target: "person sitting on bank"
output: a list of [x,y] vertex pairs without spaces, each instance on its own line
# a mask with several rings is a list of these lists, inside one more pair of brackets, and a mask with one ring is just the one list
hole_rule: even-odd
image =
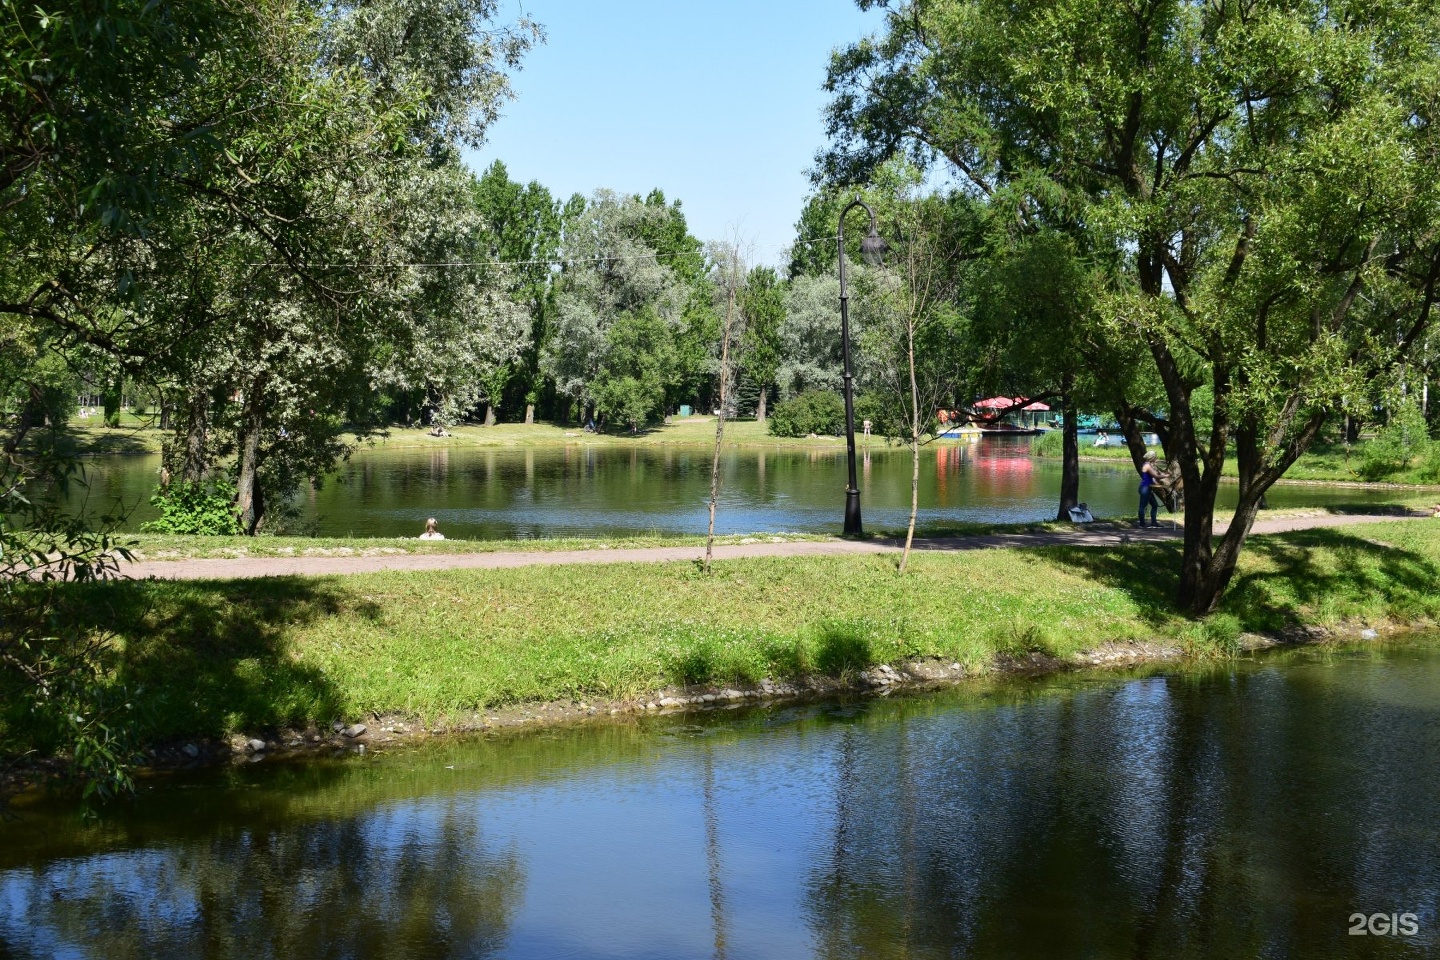
[[425,530],[419,537],[419,539],[430,540],[444,540],[445,536],[437,530],[437,519],[432,517],[426,520],[425,526]]

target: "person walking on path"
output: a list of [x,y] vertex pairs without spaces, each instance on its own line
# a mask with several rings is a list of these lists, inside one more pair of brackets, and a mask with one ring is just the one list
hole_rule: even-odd
[[1150,511],[1150,527],[1158,527],[1158,504],[1153,488],[1159,476],[1156,466],[1157,458],[1155,452],[1147,452],[1142,461],[1139,491],[1138,526],[1146,527],[1145,514],[1147,504]]

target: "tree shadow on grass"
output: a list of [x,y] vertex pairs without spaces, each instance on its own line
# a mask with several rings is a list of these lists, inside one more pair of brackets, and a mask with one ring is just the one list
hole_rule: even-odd
[[[1324,508],[1327,513],[1338,515],[1387,516],[1404,517],[1418,517],[1429,516],[1427,511],[1401,504],[1383,504],[1360,502],[1327,503]],[[1266,515],[1262,512],[1257,519],[1264,519]],[[1407,491],[1396,491],[1404,495]],[[1418,494],[1424,491],[1414,491]]]
[[65,613],[70,625],[84,631],[108,632],[117,639],[112,674],[134,705],[142,737],[217,735],[233,730],[254,731],[339,717],[346,705],[341,694],[324,672],[298,658],[292,631],[332,616],[378,617],[379,608],[348,593],[339,582],[311,578],[269,577],[239,581],[126,581],[76,586]]
[[1141,619],[1148,625],[1156,627],[1173,622],[1176,615],[1174,600],[1178,589],[1181,546],[1173,540],[1109,548],[1062,546],[1039,548],[1050,559],[1060,565],[1076,570],[1086,577],[1127,594]]
[[[1333,529],[1320,528],[1255,538],[1247,542],[1246,551],[1252,554],[1252,564],[1246,564],[1244,557],[1221,608],[1239,618],[1246,629],[1274,630],[1303,623],[1305,611],[1320,609],[1368,611],[1384,616],[1413,619],[1440,614],[1440,565],[1422,554]],[[1255,560],[1264,560],[1267,570],[1252,569]]]
[[876,662],[867,631],[857,625],[845,623],[827,623],[820,628],[815,652],[815,666],[823,675],[842,676],[865,669]]
[[[1440,616],[1440,565],[1420,553],[1380,543],[1333,528],[1318,528],[1248,538],[1238,569],[1218,611],[1235,617],[1244,631],[1275,631],[1306,624],[1318,609],[1343,613],[1346,609],[1405,619]],[[1135,545],[1121,549],[1056,547],[1042,549],[1055,562],[1127,594],[1145,622],[1155,627],[1174,622],[1181,551],[1179,543]]]

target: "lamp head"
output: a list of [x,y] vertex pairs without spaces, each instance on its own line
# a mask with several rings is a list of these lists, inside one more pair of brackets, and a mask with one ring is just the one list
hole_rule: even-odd
[[872,266],[879,266],[883,264],[884,255],[890,248],[888,244],[878,233],[872,223],[870,231],[861,241],[861,250],[862,256],[866,263]]

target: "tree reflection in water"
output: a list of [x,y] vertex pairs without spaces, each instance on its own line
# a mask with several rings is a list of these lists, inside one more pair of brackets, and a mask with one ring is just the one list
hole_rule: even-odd
[[[0,828],[0,957],[161,957],[619,957],[1026,958],[1397,957],[1438,955],[1440,886],[1440,648],[1429,646],[1291,655],[1248,662],[979,683],[930,695],[719,712],[457,743],[331,767],[239,768],[223,783],[178,783],[91,827],[31,808]],[[1348,936],[1350,914],[1416,913],[1419,933],[1406,938]]]
[[808,916],[820,957],[831,958],[940,957],[1010,958],[1071,956],[1144,958],[1410,956],[1418,942],[1359,943],[1346,934],[1350,912],[1433,912],[1440,880],[1429,826],[1417,831],[1412,849],[1397,841],[1397,825],[1438,822],[1440,810],[1433,788],[1437,757],[1398,747],[1377,758],[1370,746],[1434,723],[1413,712],[1436,678],[1411,678],[1410,698],[1376,690],[1343,694],[1307,688],[1340,680],[1318,668],[1282,680],[1270,672],[1241,673],[1221,683],[1163,676],[1073,696],[945,716],[927,716],[924,704],[892,705],[886,723],[864,715],[842,734],[833,772],[835,796],[828,859],[816,864],[807,885]]
[[0,949],[7,945],[19,956],[68,956],[114,960],[206,957],[287,960],[291,958],[489,957],[499,955],[524,886],[524,870],[515,848],[492,849],[474,826],[474,814],[452,800],[397,803],[358,817],[289,824],[276,830],[243,830],[210,840],[63,861],[23,874],[13,870],[0,883],[10,922],[0,926]]

